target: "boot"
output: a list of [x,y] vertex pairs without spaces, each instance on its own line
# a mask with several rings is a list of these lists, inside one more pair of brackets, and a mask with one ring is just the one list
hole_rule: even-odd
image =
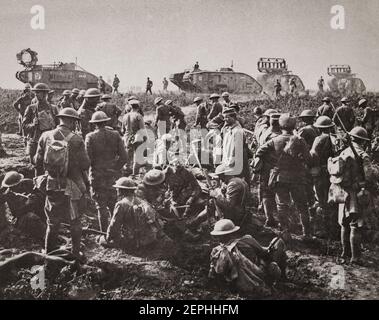
[[341,240],[342,252],[340,257],[343,259],[343,263],[348,256],[349,246],[348,231],[345,227],[341,227]]
[[360,246],[360,241],[359,232],[357,228],[355,227],[351,227],[350,234],[350,240],[351,256],[350,263],[358,263],[361,255]]
[[106,209],[101,209],[103,208],[99,209],[98,210],[98,217],[99,227],[100,231],[105,232],[107,232],[109,221],[110,216],[108,210]]
[[264,198],[263,197],[262,202],[263,210],[265,214],[266,218],[265,227],[276,227],[277,225],[273,215],[275,210],[275,209],[272,202],[273,201],[272,199]]
[[70,227],[72,242],[72,252],[75,257],[81,257],[80,249],[82,233],[82,229],[80,221],[77,219],[72,221],[71,222],[71,229]]
[[307,209],[306,212],[300,216],[301,220],[302,230],[302,234],[304,238],[310,238],[311,236],[311,232],[310,219],[309,212]]

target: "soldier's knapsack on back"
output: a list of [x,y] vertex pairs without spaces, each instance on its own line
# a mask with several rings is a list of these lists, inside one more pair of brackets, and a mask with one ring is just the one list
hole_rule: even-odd
[[72,131],[66,136],[60,131],[58,131],[64,139],[62,140],[56,140],[54,136],[54,131],[51,135],[47,140],[47,144],[44,156],[44,165],[45,169],[51,177],[58,178],[65,178],[67,175],[69,156],[69,149],[68,144],[71,139],[74,135]]
[[329,189],[328,200],[329,203],[345,203],[348,195],[344,188],[344,187],[348,181],[346,181],[345,169],[347,159],[339,155],[338,156],[329,158],[327,164],[327,169],[330,176],[330,180],[331,184]]

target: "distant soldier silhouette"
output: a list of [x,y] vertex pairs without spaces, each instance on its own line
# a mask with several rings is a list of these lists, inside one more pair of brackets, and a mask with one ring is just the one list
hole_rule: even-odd
[[324,80],[322,76],[321,75],[320,79],[319,79],[317,84],[318,84],[319,91],[322,92],[324,91],[323,86],[324,88]]
[[166,91],[167,91],[168,84],[169,84],[166,78],[165,76],[162,82],[163,84],[163,90]]
[[197,61],[194,66],[194,71],[201,69],[199,68],[199,64]]
[[115,92],[119,93],[118,90],[119,85],[120,81],[118,77],[117,78],[117,74],[115,74],[113,82],[113,89],[114,87],[113,93],[117,93]]
[[105,94],[105,82],[102,77],[101,75],[98,80],[98,87],[99,91],[103,94]]
[[276,84],[274,85],[276,97],[279,97],[280,95],[280,93],[282,89],[282,87],[278,79],[276,80]]
[[153,84],[154,83],[150,80],[149,76],[147,79],[146,88],[146,95],[149,91],[152,96],[152,89],[151,91]]

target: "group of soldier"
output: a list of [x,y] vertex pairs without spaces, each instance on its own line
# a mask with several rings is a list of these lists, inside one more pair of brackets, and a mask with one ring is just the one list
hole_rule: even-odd
[[[65,221],[70,223],[72,254],[81,262],[84,258],[81,246],[81,213],[86,210],[85,195],[89,191],[98,213],[99,243],[106,247],[118,246],[136,249],[152,245],[170,246],[180,241],[197,241],[205,230],[213,229],[211,234],[219,238],[221,244],[211,254],[211,273],[221,273],[226,279],[224,249],[247,258],[256,277],[237,282],[255,286],[269,277],[276,279],[284,276],[285,262],[285,242],[291,241],[291,208],[294,203],[300,216],[303,240],[309,239],[313,236],[328,237],[331,231],[334,206],[338,204],[343,260],[350,254],[351,262],[358,263],[360,256],[359,232],[364,212],[363,199],[367,200],[369,185],[379,178],[379,171],[365,151],[374,129],[373,112],[367,105],[367,101],[361,100],[358,105],[366,111],[360,122],[364,127],[354,127],[357,120],[347,98],[341,99],[342,105],[335,110],[328,97],[324,97],[324,104],[316,111],[304,110],[297,118],[274,109],[261,110],[258,106],[254,111],[256,119],[254,133],[244,128],[245,120],[239,115],[240,105],[231,101],[229,93],[211,94],[209,103],[199,96],[194,99],[197,110],[194,126],[199,128],[198,140],[193,141],[183,138],[187,125],[183,111],[170,100],[164,101],[162,97],[155,98],[156,114],[153,122],[144,119],[143,107],[135,96],[127,97],[124,111],[111,102],[112,96],[102,93],[97,89],[64,91],[56,106],[51,102],[51,92],[46,84],[40,83],[31,88],[26,86],[24,93],[14,104],[19,114],[20,133],[25,137],[27,154],[35,168],[35,177],[32,181],[15,172],[8,172],[2,183],[2,199],[6,202],[21,228],[45,239],[45,252],[50,253],[58,248],[60,227]],[[247,227],[251,222],[251,213],[246,207],[251,195],[250,186],[258,175],[259,183],[259,203],[266,216],[265,228],[280,229],[282,236],[273,240],[269,247],[263,247],[250,235],[238,238],[238,232],[249,232]],[[343,172],[331,172],[328,163],[332,161],[337,166],[343,160]],[[322,220],[321,229],[315,231],[312,221],[317,218]],[[154,160],[147,163],[146,158],[149,148],[153,150]],[[253,148],[247,144],[247,134],[254,136]],[[191,147],[188,157],[181,152],[189,143]],[[341,148],[343,141],[348,148]],[[205,140],[213,142],[205,146]],[[142,166],[146,172],[141,175]]]

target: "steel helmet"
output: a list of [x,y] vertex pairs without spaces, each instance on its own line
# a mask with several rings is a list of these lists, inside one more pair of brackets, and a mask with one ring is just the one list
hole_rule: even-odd
[[62,109],[56,117],[63,117],[74,118],[79,120],[80,118],[80,117],[77,111],[74,109],[70,107],[68,107],[63,109]]
[[342,98],[341,101],[343,103],[349,102],[350,101],[349,98],[345,96],[345,97]]
[[222,112],[223,115],[236,115],[237,113],[235,109],[233,108],[224,108]]
[[71,92],[68,90],[64,90],[63,92],[63,96],[67,96],[71,95]]
[[281,128],[286,129],[293,130],[296,126],[296,118],[293,117],[288,113],[284,114],[282,114],[279,119],[279,124]]
[[97,111],[95,112],[94,112],[91,118],[90,123],[97,123],[106,122],[110,120],[111,120],[106,114],[105,112],[101,111]]
[[136,97],[132,95],[133,96],[130,96],[127,100],[127,101],[136,100],[137,100],[137,97]]
[[25,85],[24,89],[29,89],[30,90],[31,89],[31,85],[28,83],[26,84]]
[[86,90],[82,89],[84,90],[80,90],[79,94],[80,96],[84,96],[86,92]]
[[166,106],[172,105],[173,101],[171,100],[167,100],[165,103]]
[[86,91],[84,95],[84,99],[85,98],[100,97],[101,95],[100,91],[98,89],[94,88],[91,88],[87,90]]
[[43,91],[48,92],[50,90],[48,86],[46,85],[48,84],[42,83],[37,83],[32,89],[32,91],[38,92]]
[[331,102],[330,98],[329,97],[325,97],[321,100],[324,102]]
[[154,104],[156,105],[160,103],[163,99],[162,97],[157,97],[156,99],[155,97]]
[[240,228],[239,226],[235,226],[235,225],[232,220],[228,219],[221,219],[215,223],[213,231],[211,231],[211,235],[216,235],[214,236],[220,235],[224,235],[233,233],[239,230]]
[[355,138],[367,141],[370,141],[367,131],[362,127],[358,126],[356,127],[355,127],[349,132],[350,136],[354,137]]
[[265,116],[269,116],[274,113],[277,113],[277,110],[273,109],[267,109],[264,113],[263,115]]
[[220,98],[220,95],[216,93],[212,93],[214,94],[211,94],[210,99],[216,99]]
[[111,99],[113,98],[108,94],[103,94],[101,98],[102,100],[106,100]]
[[314,127],[319,128],[329,128],[334,126],[334,124],[331,119],[327,116],[321,116],[317,118],[314,124]]
[[195,97],[193,101],[194,103],[199,102],[201,102],[203,99],[200,97]]
[[49,90],[48,94],[51,94],[55,93],[55,90]]
[[126,177],[122,177],[118,179],[113,186],[115,188],[119,189],[136,190],[137,188],[137,184],[131,179]]
[[229,93],[227,92],[223,92],[222,95],[222,97],[229,97]]
[[307,110],[303,110],[299,116],[299,118],[308,117],[315,117],[315,115],[313,111],[309,109],[305,109]]
[[133,105],[140,105],[140,104],[139,100],[132,100],[128,102],[130,103],[128,104]]
[[144,183],[147,185],[157,185],[162,183],[165,179],[165,172],[161,170],[156,169],[152,169],[146,173],[143,179],[143,183]]
[[7,187],[7,188],[15,186],[19,184],[24,177],[23,175],[15,171],[10,171],[6,173],[2,182],[2,187]]
[[80,93],[79,89],[75,88],[73,90],[72,88],[72,93],[75,94],[79,94]]
[[262,115],[263,113],[263,111],[261,107],[258,106],[253,109],[253,113],[256,115]]
[[363,98],[364,99],[361,99],[359,100],[358,104],[361,108],[361,106],[365,106],[367,104],[367,100]]

